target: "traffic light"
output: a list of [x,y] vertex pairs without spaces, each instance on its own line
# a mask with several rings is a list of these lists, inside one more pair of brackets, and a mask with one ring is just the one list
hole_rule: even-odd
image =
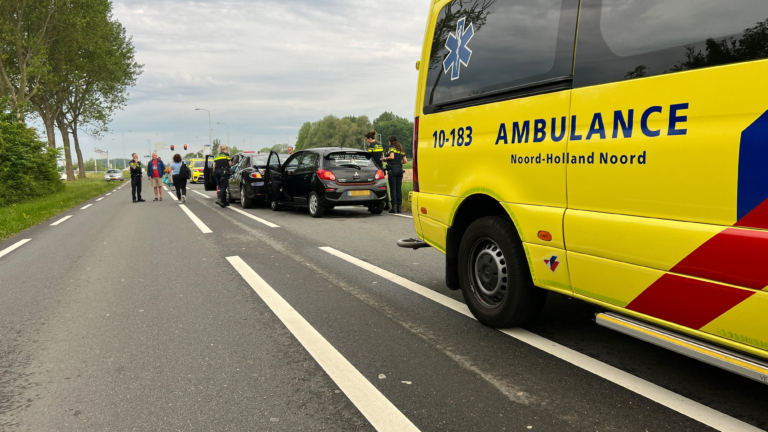
[[184,150],[187,150],[188,147],[185,143],[184,146]]
[[172,151],[173,151],[175,147],[173,146],[175,145],[171,145],[170,148]]

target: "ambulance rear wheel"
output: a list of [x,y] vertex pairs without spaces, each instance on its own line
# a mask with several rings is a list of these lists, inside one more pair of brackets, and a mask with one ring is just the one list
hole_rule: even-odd
[[514,327],[526,324],[535,318],[545,304],[547,292],[534,286],[524,249],[515,228],[501,217],[492,216],[479,219],[471,224],[462,238],[459,250],[459,270],[461,290],[466,303],[473,314],[481,323],[496,328]]

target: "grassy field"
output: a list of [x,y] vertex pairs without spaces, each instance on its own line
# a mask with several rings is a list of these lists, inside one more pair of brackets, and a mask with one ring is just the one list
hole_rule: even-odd
[[65,182],[65,187],[61,192],[0,208],[0,241],[81,204],[123,183],[121,182],[107,182],[103,180],[104,173],[88,173],[86,179],[73,182]]

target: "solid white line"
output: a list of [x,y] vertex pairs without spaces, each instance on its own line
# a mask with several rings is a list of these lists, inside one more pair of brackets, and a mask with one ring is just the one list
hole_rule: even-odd
[[51,224],[51,226],[56,226],[62,223],[68,219],[72,217],[72,215],[69,215],[61,219],[56,222]]
[[212,233],[212,231],[195,215],[183,204],[178,206],[184,211],[200,230],[204,233]]
[[[760,429],[656,385],[609,365],[520,328],[500,330],[505,334],[537,348],[554,356],[656,402],[693,419],[721,431],[743,431],[756,432]],[[329,247],[320,247],[320,249],[413,291],[470,318],[475,319],[465,304],[415,283],[349,255]]]
[[165,185],[164,187],[163,185],[163,189],[166,191],[168,191],[168,190]]
[[0,258],[8,254],[14,250],[22,246],[28,242],[32,240],[30,239],[24,239],[5,249],[1,251],[0,252]]
[[226,208],[228,208],[237,212],[256,221],[266,225],[272,228],[279,228],[279,226],[266,220],[262,219],[244,211],[230,206]]
[[202,193],[195,190],[192,190],[192,192],[193,192],[205,198],[211,199],[210,198],[210,197]]
[[89,204],[81,208],[81,210],[84,210],[92,206],[94,204]]
[[318,332],[253,270],[238,256],[227,257],[227,259],[243,278],[262,299],[317,362],[377,431],[384,432],[419,431],[414,424],[403,414]]
[[98,198],[96,201],[96,202],[100,201],[104,199],[104,197],[100,197],[102,198]]

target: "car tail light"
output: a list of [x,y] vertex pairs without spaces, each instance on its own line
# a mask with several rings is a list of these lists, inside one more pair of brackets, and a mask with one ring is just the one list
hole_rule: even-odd
[[262,175],[260,173],[256,172],[250,174],[250,178],[259,179],[263,178],[262,177]]
[[375,179],[378,180],[386,178],[383,170],[378,170],[375,175]]
[[383,187],[379,187],[379,190],[385,190],[388,188],[385,186],[381,186]]
[[333,172],[326,170],[322,170],[322,169],[317,171],[317,174],[320,179],[324,180],[328,180],[335,181],[336,177]]
[[328,192],[334,192],[337,190],[333,188],[326,188],[325,191]]
[[412,152],[413,152],[413,192],[419,192],[418,169],[418,159],[417,155],[418,151],[418,146],[419,138],[418,140],[419,130],[419,117],[415,117],[414,123],[413,144]]

